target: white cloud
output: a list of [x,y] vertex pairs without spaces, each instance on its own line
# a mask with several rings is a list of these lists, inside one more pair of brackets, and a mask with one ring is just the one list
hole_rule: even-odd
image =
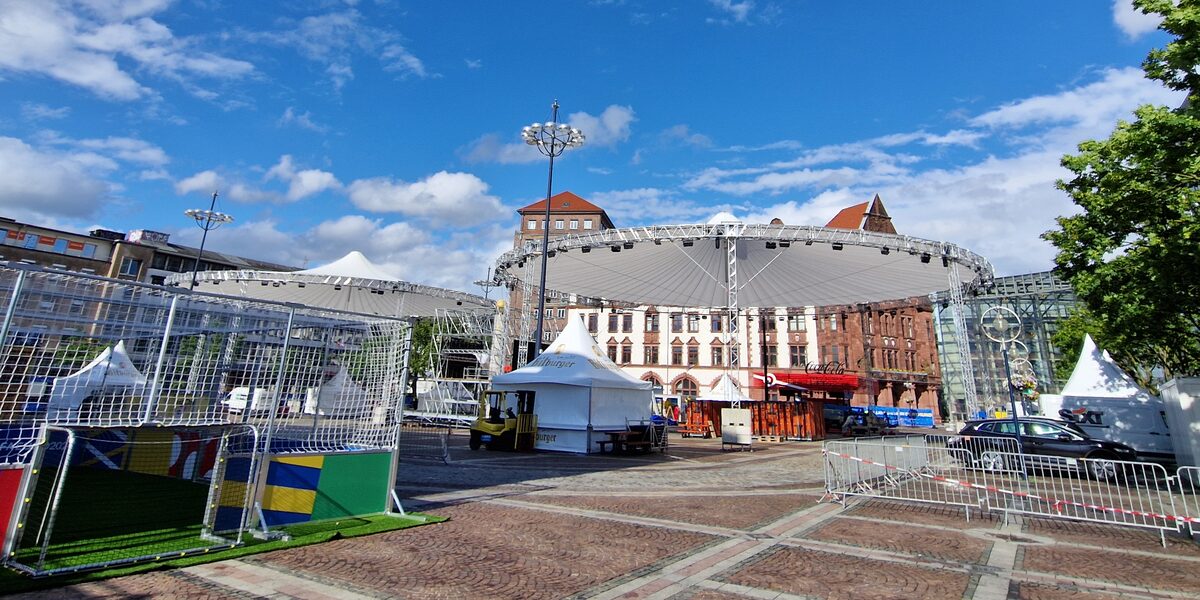
[[393,212],[463,227],[477,225],[492,219],[503,218],[506,212],[497,198],[487,194],[488,185],[477,177],[467,173],[452,173],[441,171],[419,181],[405,182],[384,177],[356,180],[348,186],[349,199],[361,209],[373,212]]
[[474,70],[482,68],[482,61],[477,59],[464,59],[466,65],[468,69]]
[[94,153],[68,154],[40,151],[16,138],[0,137],[0,208],[6,215],[16,217],[87,217],[95,214],[103,204],[110,186],[93,175],[95,167],[105,170],[112,166],[96,160]]
[[485,134],[457,151],[464,161],[468,163],[483,163],[488,162],[502,164],[527,164],[541,161],[545,158],[536,148],[522,142],[504,143],[498,134]]
[[1130,40],[1136,39],[1147,33],[1155,30],[1161,22],[1161,17],[1157,15],[1150,15],[1144,14],[1133,6],[1132,0],[1113,0],[1112,10],[1114,23],[1125,35]]
[[411,75],[420,78],[430,77],[422,61],[403,46],[398,44],[391,44],[384,48],[379,58],[384,62],[383,70],[400,73],[402,79]]
[[638,188],[638,189],[595,192],[589,195],[589,200],[605,209],[610,216],[623,227],[638,224],[657,224],[702,221],[713,213],[724,208],[679,198],[675,191],[652,188]]
[[284,114],[277,120],[277,125],[281,127],[291,125],[319,133],[324,133],[328,131],[329,127],[314,122],[310,112],[299,113],[292,107],[290,106],[285,109]]
[[45,104],[28,102],[23,102],[21,105],[22,116],[28,120],[62,119],[66,117],[70,114],[70,107],[52,107]]
[[630,127],[635,118],[632,106],[609,105],[598,117],[585,112],[577,112],[570,115],[567,122],[572,126],[581,130],[586,138],[586,146],[608,147],[627,140],[630,134]]
[[152,73],[185,83],[189,90],[198,91],[202,89],[188,83],[189,77],[198,76],[220,79],[238,78],[250,74],[255,69],[249,62],[224,57],[196,49],[196,40],[175,37],[170,29],[148,16],[164,9],[168,3],[149,0],[126,3],[92,0],[78,4],[64,0],[45,0],[37,2],[7,2],[0,5],[0,70],[44,75],[86,89],[103,98],[128,101],[153,95],[151,89],[139,82],[117,62],[119,57],[133,60],[142,72]]
[[[102,139],[76,139],[64,137],[55,131],[45,130],[37,134],[37,139],[42,145],[67,147],[101,156],[110,161],[114,159],[142,166],[161,167],[170,162],[170,158],[162,148],[147,141],[135,138],[110,136]],[[114,163],[112,169],[117,168]]]
[[684,124],[678,124],[665,130],[660,134],[660,138],[667,144],[680,144],[698,147],[699,148],[709,148],[713,146],[712,140],[707,136],[696,132],[692,132],[688,126]]
[[754,8],[756,4],[751,0],[744,0],[740,2],[732,0],[709,0],[709,3],[717,9],[730,17],[734,22],[743,23],[748,22],[750,13]]
[[288,183],[287,200],[294,202],[329,189],[339,189],[341,184],[332,173],[313,169],[309,169],[297,171],[291,155],[283,155],[278,163],[268,170],[264,177],[264,181],[275,179]]
[[218,190],[223,187],[224,179],[213,170],[204,170],[184,179],[176,182],[174,187],[177,194],[185,194],[193,192],[211,193]]
[[1176,106],[1183,102],[1183,94],[1165,88],[1159,83],[1146,79],[1141,69],[1131,68],[1107,69],[1101,72],[1101,78],[1090,84],[1048,95],[1036,96],[1011,103],[973,118],[969,123],[974,126],[993,128],[1012,128],[1061,123],[1091,127],[1102,126],[1110,129],[1118,119],[1130,119],[1135,106],[1148,103]]

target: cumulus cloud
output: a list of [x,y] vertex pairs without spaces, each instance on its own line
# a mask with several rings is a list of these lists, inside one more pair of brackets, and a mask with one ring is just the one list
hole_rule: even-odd
[[341,187],[340,183],[332,173],[314,169],[296,170],[293,159],[290,155],[283,155],[278,163],[271,168],[264,176],[264,180],[279,180],[288,183],[287,200],[293,202],[330,189],[337,189]]
[[1136,39],[1147,33],[1156,30],[1162,19],[1157,15],[1147,15],[1136,9],[1133,5],[1132,0],[1113,0],[1112,8],[1114,24],[1131,40]]
[[492,219],[503,218],[505,211],[498,198],[487,194],[488,185],[476,176],[468,173],[452,173],[441,171],[419,181],[407,182],[384,177],[356,180],[348,186],[349,197],[355,206],[371,212],[393,212],[437,222],[465,226],[477,225]]
[[357,9],[348,9],[306,17],[297,21],[285,20],[279,30],[260,32],[243,32],[243,36],[249,40],[293,48],[308,60],[321,64],[335,89],[340,90],[355,77],[352,65],[358,56],[372,56],[378,60],[383,70],[398,73],[401,78],[414,77],[420,78],[437,77],[436,73],[431,73],[420,59],[401,43],[401,36],[393,31],[369,24]]
[[41,103],[23,102],[21,105],[21,112],[23,117],[28,120],[54,120],[66,118],[70,113],[70,107],[52,107]]
[[324,133],[328,131],[329,127],[316,123],[312,118],[311,113],[307,111],[300,113],[293,107],[289,106],[277,121],[277,125],[281,127],[288,126],[294,126],[298,127],[319,133]]
[[572,113],[568,118],[567,122],[572,126],[581,130],[587,139],[586,145],[601,147],[609,147],[629,139],[631,123],[636,120],[632,106],[609,105],[598,117],[585,112]]
[[[152,95],[152,90],[138,80],[118,62],[118,58],[131,60],[137,64],[139,73],[150,73],[185,83],[192,77],[223,79],[237,78],[253,73],[252,63],[199,50],[196,39],[177,37],[166,27],[149,16],[164,9],[169,2],[150,0],[137,2],[45,0],[38,2],[7,2],[0,5],[0,69],[15,73],[44,75],[85,89],[105,99],[128,101]],[[189,90],[199,92],[200,88],[190,85]]]
[[223,187],[223,179],[215,170],[205,170],[183,179],[175,182],[175,190],[177,194],[185,194],[193,192],[199,192],[210,193],[218,190]]
[[0,207],[6,215],[17,217],[55,217],[80,218],[93,216],[102,204],[110,186],[95,174],[96,167],[107,171],[112,165],[96,160],[96,155],[89,153],[66,153],[38,150],[18,138],[0,137]]

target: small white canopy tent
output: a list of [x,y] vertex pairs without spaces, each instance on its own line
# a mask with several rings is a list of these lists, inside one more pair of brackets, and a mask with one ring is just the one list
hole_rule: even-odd
[[752,401],[752,399],[745,395],[738,387],[728,373],[724,373],[714,386],[706,393],[697,397],[696,400],[703,401]]
[[336,374],[318,388],[309,390],[305,401],[304,414],[318,414],[322,416],[362,416],[366,411],[369,398],[367,392],[358,384],[351,379],[346,369],[339,366]]
[[1139,385],[1114,362],[1108,352],[1099,348],[1087,334],[1078,360],[1067,383],[1059,395],[1041,395],[1040,402],[1043,414],[1075,421],[1093,436],[1127,444],[1151,458],[1155,455],[1166,456],[1173,454],[1170,436],[1165,419],[1165,405],[1161,398],[1153,395]]
[[602,432],[626,429],[628,421],[648,421],[651,413],[652,384],[626,375],[598,346],[580,319],[571,319],[563,331],[543,354],[520,369],[492,378],[492,389],[502,391],[531,390],[535,392],[535,412],[538,417],[537,449],[587,453],[594,451],[596,441],[609,439]]
[[[51,422],[73,422],[85,420],[87,415],[81,414],[81,407],[85,399],[98,392],[120,396],[131,400],[131,411],[140,406],[149,387],[148,379],[132,364],[122,340],[107,348],[88,364],[75,373],[54,379],[47,408],[47,419]],[[135,419],[141,415],[131,413],[120,416]]]

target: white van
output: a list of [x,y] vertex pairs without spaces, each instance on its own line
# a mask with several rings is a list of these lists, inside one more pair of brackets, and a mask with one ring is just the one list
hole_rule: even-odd
[[1043,416],[1074,422],[1094,437],[1122,443],[1134,448],[1138,453],[1139,460],[1169,464],[1175,464],[1175,455],[1166,419],[1166,408],[1161,399],[1151,396],[1147,398],[1126,398],[1075,396],[1043,394],[1039,399]]
[[238,414],[245,412],[253,414],[269,413],[272,405],[271,400],[273,396],[271,390],[261,387],[253,389],[253,396],[251,400],[250,387],[236,387],[220,401],[231,413]]

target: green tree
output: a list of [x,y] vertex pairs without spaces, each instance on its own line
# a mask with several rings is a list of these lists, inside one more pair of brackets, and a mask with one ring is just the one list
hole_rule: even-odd
[[1056,219],[1060,227],[1043,235],[1058,248],[1056,263],[1061,275],[1071,283],[1098,328],[1092,335],[1128,370],[1147,378],[1151,367],[1160,366],[1167,375],[1200,373],[1200,192],[1200,43],[1200,0],[1135,0],[1141,11],[1163,15],[1162,29],[1175,37],[1165,48],[1153,50],[1143,64],[1146,75],[1172,89],[1186,92],[1188,99],[1179,108],[1146,105],[1136,109],[1134,122],[1119,122],[1109,139],[1085,141],[1078,146],[1078,154],[1065,156],[1061,163],[1075,175],[1057,185],[1071,196],[1083,213]]

